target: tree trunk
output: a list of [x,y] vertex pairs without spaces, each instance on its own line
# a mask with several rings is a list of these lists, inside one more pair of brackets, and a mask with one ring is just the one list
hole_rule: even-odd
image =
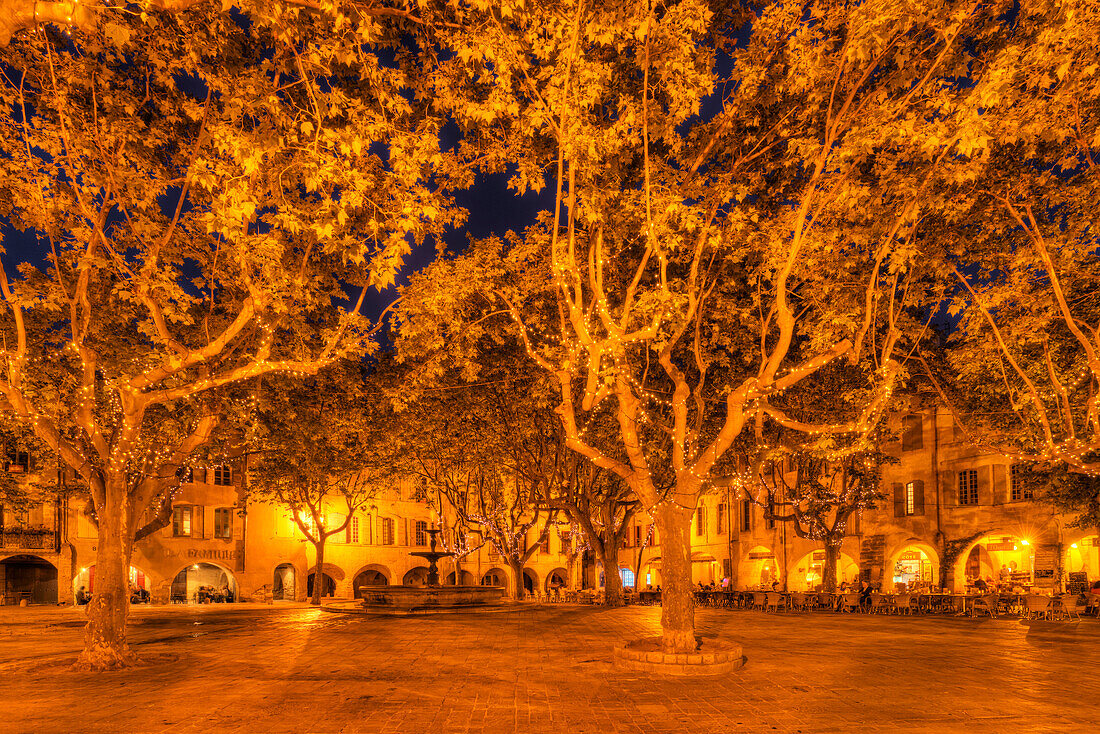
[[106,486],[104,507],[98,509],[99,532],[96,557],[94,595],[87,607],[88,622],[85,628],[85,646],[76,663],[77,667],[92,670],[108,670],[126,667],[137,661],[126,640],[126,622],[129,605],[129,568],[133,544],[130,518],[132,509],[124,478]]
[[621,578],[618,571],[617,559],[618,549],[615,544],[614,533],[610,533],[611,539],[602,539],[602,550],[600,554],[604,569],[604,597],[605,605],[609,607],[618,607],[623,606],[623,588]]
[[687,654],[696,652],[696,643],[694,629],[694,601],[691,574],[691,546],[690,533],[693,510],[681,508],[673,502],[666,502],[658,507],[655,518],[661,542],[662,606],[662,651],[666,653]]
[[825,561],[823,573],[823,590],[830,593],[836,593],[837,568],[840,552],[841,544],[833,539],[827,537],[825,543]]
[[525,593],[523,567],[521,563],[512,559],[508,559],[508,564],[513,573],[513,598],[517,601],[522,601],[525,597]]
[[322,536],[321,541],[315,544],[316,556],[316,563],[314,575],[313,591],[310,601],[311,605],[319,606],[324,584],[324,554],[325,540]]

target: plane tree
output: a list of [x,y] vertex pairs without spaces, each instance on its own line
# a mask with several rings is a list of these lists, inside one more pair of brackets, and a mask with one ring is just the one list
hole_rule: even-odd
[[[128,602],[127,571],[134,542],[162,525],[182,469],[219,423],[229,386],[267,374],[301,376],[370,349],[372,320],[362,314],[368,288],[388,286],[411,246],[450,219],[444,185],[426,185],[426,174],[440,157],[437,119],[425,113],[411,88],[422,77],[406,73],[416,53],[380,54],[399,45],[407,19],[380,15],[349,24],[330,14],[271,5],[263,15],[238,15],[211,3],[151,4],[140,13],[127,4],[78,10],[71,28],[41,22],[0,40],[0,214],[5,220],[0,292],[4,304],[1,394],[4,414],[30,428],[88,487],[98,528],[96,587],[79,664],[99,669],[127,666],[135,658],[124,637]],[[11,23],[12,13],[36,4],[5,3],[0,20]]]

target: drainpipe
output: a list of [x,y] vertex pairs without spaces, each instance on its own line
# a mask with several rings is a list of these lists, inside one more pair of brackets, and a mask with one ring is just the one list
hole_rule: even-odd
[[[939,470],[938,451],[938,417],[939,409],[937,405],[933,410],[933,439],[931,459],[935,497],[936,519],[936,530],[934,539],[939,548],[941,556],[946,547],[945,540],[941,526],[941,479]],[[941,578],[941,588],[945,580]]]

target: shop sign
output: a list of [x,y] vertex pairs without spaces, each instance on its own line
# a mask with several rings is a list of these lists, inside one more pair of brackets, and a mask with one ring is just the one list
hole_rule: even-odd
[[775,558],[774,553],[768,552],[750,552],[748,556],[750,560],[772,560]]
[[1033,567],[1034,571],[1034,577],[1037,584],[1042,585],[1053,585],[1055,581],[1055,572],[1057,560],[1057,546],[1046,545],[1036,547]]
[[814,551],[812,557],[812,561],[824,561],[826,558],[826,551]]
[[899,560],[906,561],[917,561],[921,560],[921,553],[918,551],[906,551],[899,555]]
[[169,549],[165,548],[164,553],[165,558],[184,557],[190,559],[225,560],[235,560],[239,558],[240,551],[227,549],[201,549],[191,548],[184,550]]
[[997,543],[989,543],[985,545],[986,551],[1009,551],[1018,550],[1018,544],[1013,541],[1004,541]]

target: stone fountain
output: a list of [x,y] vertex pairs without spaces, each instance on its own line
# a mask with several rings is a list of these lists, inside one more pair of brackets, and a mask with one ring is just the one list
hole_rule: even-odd
[[472,611],[504,610],[509,607],[503,603],[503,589],[499,587],[483,586],[445,586],[440,583],[437,562],[439,558],[454,556],[452,552],[437,550],[437,536],[441,529],[429,527],[430,542],[429,551],[412,551],[409,555],[427,559],[429,563],[426,583],[424,587],[404,586],[365,586],[358,588],[363,595],[362,608],[371,613],[406,615]]

